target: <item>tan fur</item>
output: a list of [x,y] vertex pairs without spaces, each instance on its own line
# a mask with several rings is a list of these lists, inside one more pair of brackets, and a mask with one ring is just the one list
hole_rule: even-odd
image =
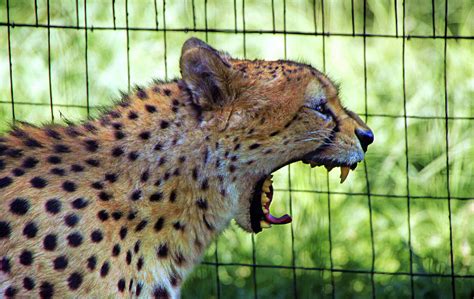
[[[257,181],[290,160],[297,159],[317,149],[331,137],[333,144],[322,151],[321,155],[331,160],[345,161],[355,153],[364,156],[354,130],[358,128],[369,129],[358,117],[342,108],[335,87],[327,77],[309,66],[288,61],[253,61],[233,59],[218,52],[195,38],[184,44],[181,62],[182,80],[166,83],[159,83],[137,91],[99,119],[82,124],[66,127],[55,125],[39,128],[22,124],[0,139],[0,219],[4,224],[0,243],[0,297],[13,293],[19,297],[48,297],[48,282],[54,297],[139,297],[178,297],[180,285],[187,274],[199,260],[210,242],[234,219],[245,230],[252,232],[249,209],[253,189]],[[323,119],[307,106],[315,96],[325,96],[335,119]],[[45,203],[54,198],[62,204],[56,215],[46,211]],[[56,234],[57,240],[55,249],[45,250],[44,240],[47,234]],[[22,265],[19,257],[25,249],[33,254],[32,265]],[[29,238],[22,233],[29,222],[37,224],[38,232]],[[53,260],[64,255],[68,261],[66,269],[54,269]],[[73,233],[79,233],[83,241],[74,248],[66,238]],[[75,214],[79,220],[73,228],[65,224],[65,216]],[[39,176],[48,183],[42,188],[35,188],[30,180]],[[88,202],[86,207],[76,209],[71,205],[78,197]],[[36,282],[33,290],[26,290],[23,280],[28,276]],[[20,207],[11,208],[17,198],[27,202],[26,212]],[[93,242],[90,235],[97,229],[102,235],[100,242]],[[110,270],[103,278],[99,272],[106,261]],[[106,221],[99,220],[98,213],[103,210],[110,216]],[[50,156],[57,156],[62,160],[55,165],[48,161]],[[96,257],[96,267],[87,267],[90,257]],[[86,140],[97,142],[97,149],[87,147]],[[70,168],[75,164],[85,169],[77,173]],[[113,246],[120,245],[120,253],[113,257]],[[113,212],[123,213],[119,220],[112,219]],[[20,168],[25,173],[19,177],[12,174]],[[68,149],[54,154],[59,144]],[[74,188],[64,188],[64,182],[73,182]],[[159,230],[154,228],[160,218],[164,219]],[[142,220],[148,222],[140,231],[137,227]],[[71,279],[71,273],[78,273],[82,279]],[[51,172],[53,168],[63,169],[64,174]],[[133,201],[132,196],[138,189],[141,195]],[[147,111],[146,104],[155,107],[156,111]],[[139,134],[149,132],[149,138],[145,140]],[[95,159],[100,165],[93,166],[88,159]],[[118,285],[123,278],[124,290],[120,291]],[[133,152],[138,153],[135,160],[128,156]],[[132,112],[137,115],[137,119],[129,119]],[[143,266],[139,270],[138,261],[143,260]],[[119,233],[127,228],[126,237]],[[115,182],[109,174],[117,175]],[[332,132],[337,123],[338,132]],[[110,197],[107,201],[101,191]],[[52,137],[51,130],[59,134]]]

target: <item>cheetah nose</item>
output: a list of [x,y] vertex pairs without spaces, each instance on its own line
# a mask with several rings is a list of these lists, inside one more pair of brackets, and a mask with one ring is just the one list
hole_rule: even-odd
[[367,151],[367,147],[371,144],[372,144],[374,140],[374,136],[373,132],[369,129],[363,129],[357,128],[355,131],[355,133],[360,142],[362,147],[365,153]]

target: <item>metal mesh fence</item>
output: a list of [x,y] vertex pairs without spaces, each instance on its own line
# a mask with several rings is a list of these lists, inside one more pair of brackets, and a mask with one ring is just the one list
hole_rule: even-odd
[[[362,42],[363,86],[363,102],[358,113],[369,123],[375,119],[384,119],[400,123],[403,131],[400,135],[404,150],[405,189],[389,194],[372,190],[371,183],[376,173],[369,171],[370,158],[364,162],[362,171],[365,184],[363,191],[345,190],[333,190],[328,174],[323,188],[310,190],[294,187],[294,166],[286,168],[285,187],[277,188],[277,192],[288,194],[290,215],[293,213],[294,193],[307,193],[326,196],[328,227],[327,231],[329,262],[322,266],[306,266],[296,262],[295,236],[299,233],[292,223],[288,236],[291,254],[289,265],[259,263],[256,252],[256,237],[252,235],[250,257],[245,261],[222,261],[218,252],[220,241],[216,241],[212,254],[207,256],[202,265],[216,272],[210,276],[203,275],[204,284],[216,284],[210,296],[224,297],[221,269],[227,267],[251,268],[250,283],[245,285],[255,298],[262,296],[262,286],[256,273],[262,269],[273,270],[283,269],[292,272],[286,279],[287,295],[294,297],[305,297],[301,291],[305,286],[299,279],[299,271],[314,271],[329,274],[325,281],[328,285],[326,295],[338,298],[340,286],[335,277],[344,273],[367,275],[369,288],[367,294],[373,297],[383,297],[383,290],[377,290],[377,276],[403,277],[409,290],[405,293],[414,298],[419,292],[416,283],[416,278],[423,277],[449,279],[449,284],[445,286],[453,298],[458,297],[459,282],[463,285],[462,294],[474,291],[474,275],[472,269],[458,273],[455,268],[455,251],[453,247],[453,202],[473,203],[472,186],[470,192],[459,195],[451,192],[451,144],[450,127],[456,122],[468,122],[472,129],[474,118],[469,106],[465,114],[450,113],[447,64],[449,41],[467,41],[467,47],[472,47],[473,34],[453,34],[448,30],[450,1],[424,1],[425,14],[431,15],[431,28],[425,29],[425,34],[409,33],[407,29],[408,1],[396,0],[390,2],[392,19],[383,19],[394,29],[389,32],[369,31],[367,24],[369,9],[367,1],[343,1],[349,26],[343,31],[327,29],[329,11],[334,3],[322,0],[300,1],[307,15],[299,16],[287,9],[293,4],[291,0],[274,0],[262,1],[267,22],[260,27],[250,26],[247,13],[249,9],[247,0],[224,1],[211,4],[226,6],[226,27],[219,26],[208,14],[209,1],[174,1],[156,0],[147,2],[147,11],[130,11],[134,1],[69,1],[66,21],[60,24],[51,18],[57,1],[49,0],[14,1],[4,0],[0,12],[0,35],[5,34],[2,41],[6,41],[6,50],[1,53],[5,61],[1,89],[0,103],[7,121],[16,121],[21,113],[21,120],[29,120],[23,109],[42,115],[41,120],[59,121],[62,117],[62,110],[67,108],[78,109],[80,117],[91,117],[101,104],[93,99],[104,95],[91,92],[91,81],[97,79],[97,68],[91,69],[94,64],[100,63],[100,59],[91,60],[90,40],[92,34],[123,34],[122,42],[113,45],[124,57],[126,76],[118,85],[129,89],[133,83],[132,74],[134,59],[131,55],[132,40],[131,34],[137,32],[159,34],[157,41],[162,52],[161,74],[165,79],[169,78],[170,42],[174,35],[181,34],[188,36],[199,35],[207,41],[215,34],[232,36],[240,41],[243,58],[249,58],[248,49],[260,46],[255,43],[255,38],[268,36],[277,37],[282,41],[283,58],[288,58],[289,37],[318,38],[321,50],[313,54],[321,57],[320,69],[325,72],[329,55],[326,43],[330,38],[357,40]],[[442,80],[442,114],[418,114],[409,108],[407,92],[407,44],[415,40],[440,41],[443,55]],[[348,196],[360,198],[366,202],[370,243],[369,268],[338,267],[334,262],[332,215],[334,200],[339,196]],[[446,209],[445,217],[449,226],[448,249],[448,271],[444,273],[416,270],[412,242],[412,203],[418,199],[440,202]],[[443,125],[441,132],[444,150],[443,164],[445,168],[444,195],[415,193],[411,190],[410,141],[409,124],[411,120],[433,120]],[[403,103],[402,113],[376,112],[369,108],[368,92],[370,81],[368,74],[369,43],[384,42],[388,40],[399,42],[401,78],[402,86],[400,93]],[[388,271],[377,269],[374,222],[374,200],[402,200],[406,214],[407,243],[404,248],[408,253],[408,271]],[[40,31],[43,36],[45,63],[42,67],[42,82],[47,83],[47,101],[26,100],[17,94],[16,81],[21,75],[15,77],[15,59],[12,55],[12,43],[28,43],[28,38],[21,41],[12,37],[13,31],[28,30],[33,34]],[[54,53],[59,49],[52,46],[52,31],[60,31],[67,35],[74,35],[73,40],[78,43],[77,54],[80,59],[69,63],[83,70],[78,79],[81,83],[83,100],[78,103],[65,102],[55,96],[52,65],[54,56],[59,60],[61,53]],[[176,9],[169,10],[169,6],[175,7],[178,2],[187,11],[186,22],[179,23]],[[306,28],[287,27],[290,18],[306,17]],[[107,10],[107,18],[90,20],[90,10]],[[21,5],[27,8],[21,15],[28,15],[24,19],[18,14],[12,16],[11,7]],[[132,18],[140,18],[141,14],[151,17],[145,25],[130,22]],[[22,54],[26,60],[29,52],[25,50]],[[332,8],[331,16],[337,15],[336,9]],[[208,281],[208,277],[215,277],[215,281]],[[468,224],[473,225],[472,217]]]

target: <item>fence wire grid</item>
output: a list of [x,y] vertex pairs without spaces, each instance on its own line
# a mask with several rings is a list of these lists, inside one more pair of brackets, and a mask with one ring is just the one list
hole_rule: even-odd
[[[439,297],[465,298],[474,296],[473,236],[474,210],[472,163],[462,166],[467,182],[459,193],[451,173],[459,153],[452,148],[459,140],[452,141],[451,132],[460,124],[472,135],[462,159],[467,160],[472,152],[473,112],[472,99],[473,95],[472,80],[467,90],[471,93],[456,96],[467,102],[463,109],[454,109],[458,102],[449,99],[456,92],[449,80],[450,46],[461,44],[466,54],[467,74],[473,76],[472,58],[474,32],[472,24],[473,4],[468,1],[434,0],[415,5],[416,1],[391,0],[383,5],[376,1],[272,0],[261,1],[239,0],[218,1],[206,0],[167,1],[163,0],[134,1],[128,0],[93,1],[89,0],[62,1],[45,0],[0,0],[0,103],[1,131],[7,130],[7,123],[19,120],[34,122],[59,122],[96,116],[100,108],[109,104],[119,89],[130,89],[133,84],[150,82],[152,78],[170,78],[179,74],[176,66],[180,43],[190,36],[197,36],[207,41],[217,49],[228,48],[231,55],[247,58],[270,59],[256,49],[269,42],[281,52],[270,54],[277,58],[294,59],[290,52],[316,40],[317,48],[311,55],[318,57],[313,65],[324,72],[331,71],[333,46],[328,45],[333,41],[356,43],[362,72],[360,76],[361,90],[355,111],[371,125],[375,123],[376,147],[378,135],[383,134],[384,124],[395,124],[401,131],[394,137],[401,146],[404,158],[399,166],[404,188],[394,187],[387,192],[373,181],[387,165],[371,170],[372,157],[380,160],[384,149],[368,155],[354,179],[361,183],[346,188],[335,186],[331,176],[318,170],[309,181],[318,180],[316,188],[300,183],[298,173],[310,174],[299,165],[283,168],[276,177],[276,193],[285,198],[277,209],[289,208],[289,213],[304,219],[306,206],[296,208],[298,196],[320,198],[318,204],[326,210],[309,211],[326,221],[319,233],[325,233],[324,247],[326,260],[305,263],[312,258],[300,257],[302,247],[306,255],[321,249],[308,245],[304,248],[297,244],[303,238],[313,238],[311,231],[302,236],[299,221],[284,228],[275,228],[277,236],[287,241],[245,234],[233,228],[215,243],[183,289],[184,297],[198,295],[209,298],[244,297],[308,298],[313,297]],[[426,113],[422,111],[424,104],[413,110],[407,86],[413,81],[409,43],[428,43],[428,52],[437,46],[440,54],[439,91],[439,107]],[[371,89],[374,80],[370,66],[376,43],[390,43],[395,46],[399,69],[393,73],[402,84],[397,92],[401,104],[398,110],[373,107]],[[435,258],[431,257],[432,268],[419,266],[427,263],[414,248],[414,218],[425,204],[435,206],[441,211],[444,239],[447,243],[446,260],[438,264]],[[366,208],[367,251],[361,253],[369,260],[360,264],[345,261],[335,243],[348,242],[346,254],[358,239],[339,241],[339,210],[347,197],[353,198]],[[436,157],[443,176],[428,182],[427,192],[418,192],[418,181],[411,173],[422,174],[409,158],[421,155],[413,144],[419,135],[410,133],[411,124],[423,123],[425,132],[434,133],[433,126],[439,130],[434,138],[440,141],[442,156]],[[402,210],[403,216],[399,241],[404,241],[395,259],[407,259],[405,266],[389,267],[377,261],[384,258],[383,240],[377,236],[381,230],[375,220],[383,217],[383,205],[394,205]],[[97,40],[109,35],[116,36],[105,48],[113,52],[95,56]],[[283,242],[286,253],[278,252],[276,261],[267,256],[277,242]],[[413,26],[416,15],[420,13],[430,26]],[[231,250],[234,238],[244,244],[241,254]],[[60,86],[60,73],[75,83],[70,86]],[[470,10],[471,20],[459,18],[459,10]],[[157,57],[158,68],[149,71],[148,62]],[[133,53],[135,47],[150,55],[150,59]],[[356,100],[342,97],[346,105],[352,108]],[[107,65],[111,60],[121,71],[111,71]],[[387,30],[377,30],[377,22],[382,22]],[[69,95],[79,98],[75,102],[62,97]],[[464,234],[459,243],[453,234]],[[27,45],[34,37],[42,41]],[[72,44],[71,49],[61,48],[66,43]],[[344,19],[344,25],[338,26],[337,19]],[[158,54],[146,51],[151,46]],[[310,226],[314,224],[308,221],[300,225]],[[294,22],[301,18],[303,26]],[[455,30],[464,26],[471,30]],[[342,86],[349,82],[339,79]],[[416,12],[410,15],[410,6]],[[261,13],[261,20],[254,20]]]

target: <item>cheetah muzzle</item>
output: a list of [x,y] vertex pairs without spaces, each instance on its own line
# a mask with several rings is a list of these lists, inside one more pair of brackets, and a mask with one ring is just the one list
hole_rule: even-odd
[[341,169],[341,184],[364,157],[368,146],[375,140],[372,131],[356,114],[341,105],[337,88],[328,77],[309,65],[290,61],[240,60],[218,51],[196,38],[191,38],[183,44],[180,61],[181,78],[168,82],[156,81],[148,87],[137,87],[113,107],[98,118],[77,124],[35,126],[18,122],[10,132],[0,138],[0,297],[77,297],[178,298],[183,280],[201,259],[208,245],[234,220],[246,232],[257,233],[274,224],[291,223],[290,215],[275,216],[270,213],[271,204],[275,199],[272,183],[272,173],[294,162]]

